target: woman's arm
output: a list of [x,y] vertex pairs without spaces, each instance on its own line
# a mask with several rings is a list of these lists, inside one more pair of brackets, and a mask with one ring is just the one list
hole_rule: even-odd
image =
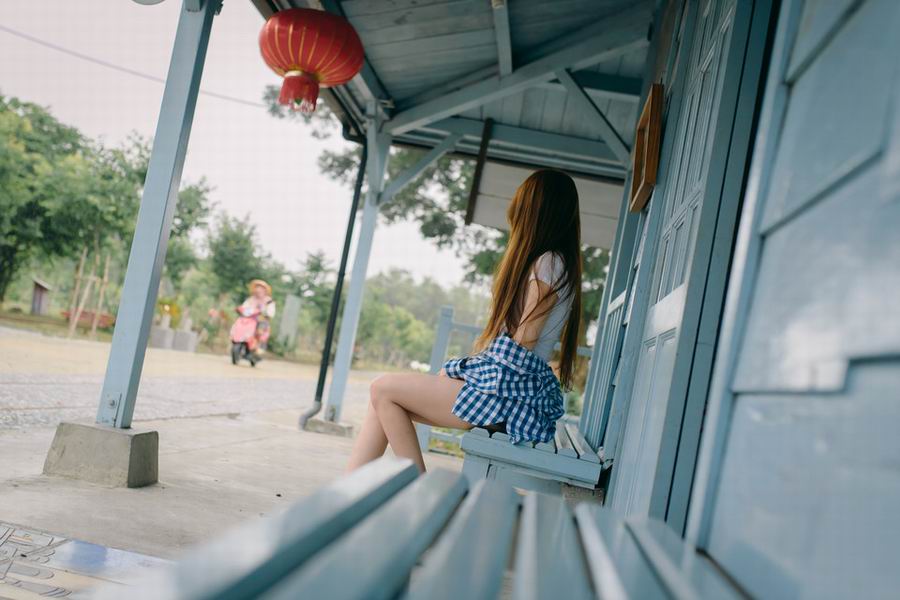
[[539,338],[549,314],[557,299],[557,295],[547,283],[538,279],[533,279],[528,282],[522,320],[517,328],[513,339],[520,345],[533,350]]

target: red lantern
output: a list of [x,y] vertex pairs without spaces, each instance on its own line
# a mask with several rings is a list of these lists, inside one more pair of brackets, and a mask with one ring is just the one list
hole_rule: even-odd
[[344,84],[355,76],[362,67],[364,54],[361,42],[356,32],[346,19],[319,10],[299,8],[294,8],[279,12],[270,17],[262,28],[259,41],[262,57],[270,68],[285,79],[279,97],[279,103],[295,106],[298,101],[302,112],[314,112],[320,86],[328,87]]

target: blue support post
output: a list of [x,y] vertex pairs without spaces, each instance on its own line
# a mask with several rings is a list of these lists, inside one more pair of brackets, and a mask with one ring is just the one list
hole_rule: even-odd
[[358,322],[361,310],[368,262],[371,251],[378,212],[379,198],[383,189],[391,136],[379,132],[380,121],[376,116],[376,108],[373,102],[370,106],[370,117],[367,125],[368,165],[368,189],[347,296],[342,318],[339,340],[335,358],[332,381],[328,397],[325,404],[324,420],[334,422],[338,421],[351,365]]
[[197,11],[198,0],[194,0],[192,5],[186,1],[181,11],[134,237],[132,245],[109,359],[96,420],[98,424],[130,428],[143,365],[148,335],[154,313],[160,278],[177,201],[177,196],[213,18],[221,5],[221,0],[203,0]]
[[454,310],[452,306],[443,306],[441,308],[434,342],[430,358],[430,374],[436,374],[439,372],[446,356],[451,334],[453,329],[453,322]]

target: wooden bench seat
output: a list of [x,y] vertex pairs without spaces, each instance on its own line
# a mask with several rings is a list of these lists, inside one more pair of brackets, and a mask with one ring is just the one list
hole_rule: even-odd
[[522,497],[505,483],[482,480],[473,485],[462,475],[438,469],[419,478],[410,460],[381,459],[331,484],[283,512],[241,526],[196,549],[171,567],[139,577],[126,592],[119,585],[94,591],[93,598],[213,600],[312,598],[345,599],[492,599],[500,596],[527,599],[554,598],[733,598],[741,595],[706,558],[693,550],[661,522],[623,521],[598,505],[582,504],[572,510],[562,498],[529,492]]
[[500,433],[492,433],[482,428],[475,428],[463,435],[460,446],[465,453],[464,473],[472,480],[485,479],[505,481],[517,487],[548,493],[559,493],[562,483],[593,490],[597,485],[604,468],[603,463],[584,438],[575,424],[560,420],[557,424],[555,440],[551,443],[525,444],[511,445],[507,435]]

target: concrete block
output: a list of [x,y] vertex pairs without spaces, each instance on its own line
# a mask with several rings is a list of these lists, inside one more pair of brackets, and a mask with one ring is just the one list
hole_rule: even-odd
[[187,352],[195,352],[199,340],[199,336],[196,332],[181,330],[175,331],[172,345],[172,349]]
[[148,343],[149,347],[156,348],[171,349],[175,338],[175,330],[166,327],[156,326],[155,325],[151,327]]
[[158,433],[154,431],[140,431],[132,429],[121,429],[93,424],[64,423],[58,425],[54,439],[45,461],[43,472],[48,475],[58,475],[110,486],[135,488],[155,484],[158,480]]
[[317,418],[311,418],[306,422],[305,430],[313,432],[334,435],[342,437],[353,437],[354,433],[354,428],[351,424],[329,421]]

